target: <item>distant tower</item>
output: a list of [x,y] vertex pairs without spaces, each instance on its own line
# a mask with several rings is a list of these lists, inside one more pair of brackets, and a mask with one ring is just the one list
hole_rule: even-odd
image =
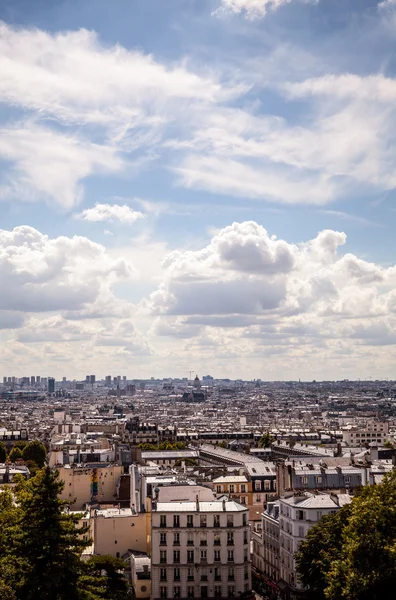
[[194,380],[194,383],[193,384],[194,388],[199,389],[201,387],[201,383],[198,376],[197,374]]
[[48,379],[48,393],[50,393],[50,394],[55,392],[55,379],[51,377],[49,378]]

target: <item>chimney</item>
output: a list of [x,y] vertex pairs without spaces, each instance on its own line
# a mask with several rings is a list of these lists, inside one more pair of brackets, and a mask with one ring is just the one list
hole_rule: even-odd
[[222,502],[223,511],[226,511],[226,501],[224,498]]
[[200,509],[199,498],[198,493],[196,496],[196,510],[198,513]]

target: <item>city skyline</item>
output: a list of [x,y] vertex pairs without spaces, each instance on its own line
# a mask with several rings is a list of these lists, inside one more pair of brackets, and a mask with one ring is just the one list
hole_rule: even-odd
[[41,371],[60,379],[68,372],[85,379],[85,373],[132,372],[139,379],[209,373],[219,378],[270,381],[392,379],[396,352],[396,242],[394,238],[396,66],[392,57],[396,32],[396,3],[392,0],[135,0],[36,3],[25,0],[4,0],[0,7],[0,196],[2,212],[0,227],[0,377]]

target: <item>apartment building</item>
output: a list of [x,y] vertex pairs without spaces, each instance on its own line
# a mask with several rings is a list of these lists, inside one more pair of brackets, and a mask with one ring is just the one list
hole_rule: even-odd
[[58,467],[59,479],[64,482],[64,488],[59,496],[61,500],[66,500],[73,504],[73,509],[76,510],[82,509],[86,504],[92,501],[101,502],[114,502],[115,495],[117,490],[118,481],[123,471],[123,466],[111,463],[109,464],[88,464],[83,466],[71,465],[67,465]]
[[280,547],[279,536],[280,532],[279,521],[279,501],[268,502],[266,509],[262,515],[261,526],[256,528],[252,533],[253,548],[252,567],[256,575],[263,578],[266,583],[273,587],[280,578],[280,566],[279,555]]
[[331,494],[321,493],[315,494],[300,492],[288,498],[280,498],[279,503],[279,573],[280,577],[278,584],[282,598],[289,600],[300,598],[303,592],[303,588],[298,578],[294,556],[301,542],[305,537],[310,528],[317,524],[321,517],[328,514],[337,512],[343,506],[351,501],[351,497],[347,494]]
[[343,430],[343,442],[352,447],[359,447],[364,446],[367,444],[374,443],[379,446],[383,445],[389,438],[389,422],[368,421],[364,428],[360,428],[353,426],[351,426]]
[[153,503],[152,522],[152,600],[163,598],[226,598],[249,595],[251,591],[250,536],[247,508],[233,501],[221,500],[210,502],[202,502],[197,499],[195,502],[177,502]]

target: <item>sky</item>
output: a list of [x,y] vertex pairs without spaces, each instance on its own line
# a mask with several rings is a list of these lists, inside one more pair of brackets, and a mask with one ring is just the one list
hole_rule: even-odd
[[262,380],[396,379],[396,0],[93,0],[0,0],[0,376],[50,376],[80,379],[89,373],[137,378],[199,375]]

